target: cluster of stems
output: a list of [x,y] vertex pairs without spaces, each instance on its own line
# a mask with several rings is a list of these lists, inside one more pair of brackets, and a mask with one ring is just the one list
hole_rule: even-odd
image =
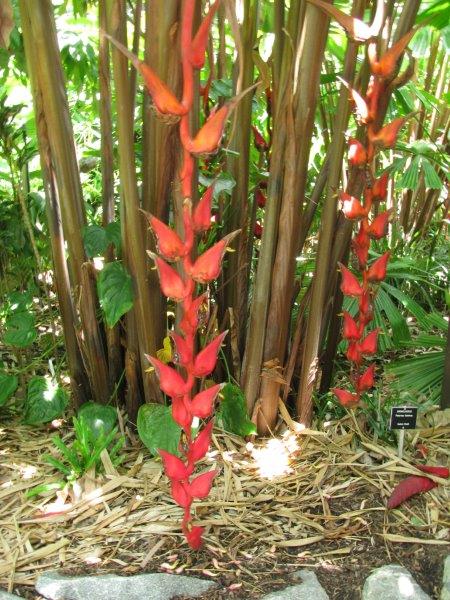
[[341,404],[349,408],[353,408],[359,405],[365,393],[373,387],[375,382],[375,364],[363,368],[364,359],[376,354],[379,328],[367,332],[366,328],[373,319],[373,301],[379,284],[385,279],[390,253],[386,252],[369,264],[368,259],[371,240],[379,240],[386,236],[391,210],[379,212],[378,205],[386,199],[388,187],[388,174],[384,173],[380,178],[375,178],[375,159],[377,151],[394,147],[400,129],[407,117],[398,118],[386,125],[382,125],[382,107],[383,97],[395,84],[395,79],[399,59],[413,33],[411,31],[378,59],[375,42],[371,41],[368,46],[368,52],[371,75],[366,95],[362,97],[357,91],[349,87],[352,98],[355,104],[357,119],[363,130],[362,141],[350,138],[349,143],[348,160],[351,167],[362,170],[362,189],[360,198],[354,196],[345,191],[340,192],[343,213],[347,219],[358,223],[357,233],[353,238],[351,247],[359,269],[360,277],[355,276],[345,265],[339,264],[342,278],[341,289],[344,295],[356,298],[358,302],[358,312],[354,318],[348,311],[343,311],[343,337],[348,343],[346,355],[350,363],[350,380],[353,390],[336,388],[332,390]]

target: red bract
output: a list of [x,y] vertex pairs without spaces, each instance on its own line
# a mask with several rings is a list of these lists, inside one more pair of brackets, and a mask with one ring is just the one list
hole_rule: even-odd
[[346,390],[337,388],[332,388],[332,392],[335,394],[339,401],[342,405],[348,408],[354,408],[359,404],[360,398],[358,394],[354,394]]
[[193,526],[190,530],[184,529],[183,531],[190,546],[192,548],[197,551],[201,547],[202,543],[202,537],[204,530],[204,528],[197,526]]
[[191,268],[189,273],[193,280],[203,284],[208,283],[218,277],[221,269],[221,263],[229,242],[240,232],[236,231],[226,236],[205,252],[199,256]]
[[187,335],[192,335],[203,321],[207,319],[208,313],[207,294],[202,294],[193,300],[188,307],[185,308],[184,314],[180,324],[180,329]]
[[172,331],[170,334],[175,346],[175,350],[173,354],[174,362],[181,365],[186,366],[191,362],[193,358],[192,349],[184,338]]
[[341,288],[342,293],[347,296],[359,296],[363,293],[363,289],[360,284],[357,278],[342,264],[338,263],[340,268],[342,277]]
[[391,79],[395,74],[397,63],[401,55],[404,51],[409,42],[417,30],[411,30],[406,34],[387,51],[382,56],[378,62],[376,58],[376,44],[369,44],[369,59],[371,71],[373,74],[385,79]]
[[411,497],[420,493],[423,493],[437,487],[437,483],[426,477],[416,476],[409,476],[398,484],[394,489],[387,503],[387,508],[392,510]]
[[179,274],[162,259],[150,252],[147,252],[155,262],[159,276],[161,289],[163,294],[177,302],[181,302],[186,296],[186,290],[185,285]]
[[342,207],[342,211],[347,219],[354,220],[358,220],[363,218],[367,216],[368,212],[358,199],[350,195],[345,192],[341,192]]
[[190,61],[193,66],[197,69],[201,69],[203,67],[205,60],[205,53],[208,41],[208,38],[212,20],[219,4],[220,0],[216,0],[203,20],[191,44]]
[[190,431],[192,420],[192,412],[186,408],[185,403],[182,397],[173,397],[172,402],[172,417],[177,424],[186,432]]
[[188,391],[187,383],[176,370],[170,367],[154,357],[146,355],[146,357],[155,369],[157,373],[162,391],[171,397],[182,396]]
[[360,365],[362,361],[363,357],[358,343],[350,343],[348,347],[346,355],[348,360],[358,365]]
[[378,259],[373,262],[370,266],[367,272],[367,280],[371,282],[379,282],[385,279],[386,277],[387,262],[388,262],[390,255],[389,251],[384,254]]
[[192,497],[189,493],[187,489],[188,486],[184,483],[179,481],[173,480],[171,486],[172,496],[177,504],[182,507],[185,508],[189,507],[192,503]]
[[205,123],[196,135],[194,139],[191,139],[185,143],[188,151],[194,154],[210,154],[217,151],[222,137],[225,125],[230,109],[230,105],[226,104],[211,114]]
[[221,384],[217,384],[201,392],[194,396],[192,400],[190,409],[191,409],[193,415],[200,418],[207,418],[212,414],[213,410],[213,406],[219,392],[221,388]]
[[359,343],[359,350],[361,354],[366,355],[372,355],[376,353],[377,349],[377,345],[379,329],[376,328],[367,335],[362,342]]
[[259,222],[255,222],[254,229],[253,231],[254,235],[257,239],[261,239],[262,234],[263,232],[263,228]]
[[266,204],[266,197],[260,188],[259,186],[256,190],[256,198],[257,206],[261,208],[264,208]]
[[172,92],[168,87],[149,66],[141,61],[122,44],[107,34],[103,33],[114,45],[121,52],[128,58],[133,65],[143,76],[147,89],[151,96],[155,106],[159,113],[163,115],[171,115],[179,117],[187,113],[187,108],[180,103]]
[[375,180],[373,185],[372,192],[374,201],[382,201],[386,198],[387,194],[389,177],[389,173],[384,173],[381,177]]
[[189,492],[192,497],[199,499],[203,499],[208,496],[211,488],[212,482],[218,471],[214,470],[213,471],[209,471],[198,476],[192,480],[189,486]]
[[178,234],[164,223],[149,213],[144,213],[149,221],[150,227],[155,237],[158,251],[166,260],[172,261],[176,261],[186,255],[186,249]]
[[398,134],[400,129],[406,121],[407,117],[401,117],[396,119],[376,132],[374,132],[370,127],[368,131],[368,136],[371,143],[382,148],[388,149],[394,147],[397,140]]
[[267,151],[268,147],[268,145],[262,135],[255,126],[252,125],[251,129],[252,128],[254,140],[254,144],[257,150],[261,152],[263,152]]
[[210,443],[213,425],[213,420],[210,420],[203,430],[199,433],[195,440],[190,445],[187,455],[189,462],[197,462],[203,458],[206,454],[208,450]]
[[369,226],[367,230],[367,234],[374,239],[380,239],[386,236],[387,233],[390,216],[392,212],[392,208],[388,210],[383,212],[378,215]]
[[359,392],[366,391],[370,389],[374,386],[375,378],[374,380],[375,370],[375,364],[370,365],[364,374],[359,377],[357,381],[357,388]]
[[352,243],[352,249],[358,260],[359,265],[360,269],[364,269],[367,263],[368,255],[370,244],[370,240],[363,222],[361,224],[360,229],[357,235],[353,238]]
[[194,363],[193,373],[195,376],[200,378],[209,375],[214,370],[217,360],[218,353],[221,345],[228,331],[225,331],[220,334],[201,351],[196,357]]
[[347,311],[343,311],[343,337],[347,340],[359,340],[361,336],[360,329],[356,322],[352,317]]
[[173,480],[178,481],[186,480],[192,472],[192,467],[185,464],[181,459],[174,455],[166,451],[159,449],[158,451],[162,459],[164,467],[165,472],[168,477]]
[[205,192],[196,206],[194,210],[192,219],[194,231],[199,232],[207,231],[211,225],[211,209],[214,187],[213,183]]
[[367,161],[367,152],[364,146],[357,139],[349,138],[349,145],[348,156],[350,164],[357,166],[363,166]]
[[442,466],[420,465],[415,465],[415,468],[423,472],[431,474],[442,478],[446,478],[446,479],[450,477],[450,472],[448,468]]

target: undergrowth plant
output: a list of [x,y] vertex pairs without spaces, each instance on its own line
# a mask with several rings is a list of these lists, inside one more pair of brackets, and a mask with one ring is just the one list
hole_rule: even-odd
[[[194,208],[192,204],[195,158],[213,153],[218,150],[227,118],[240,97],[235,97],[211,113],[197,133],[192,135],[190,123],[194,108],[194,71],[203,68],[210,26],[219,1],[213,4],[194,36],[192,32],[195,0],[185,0],[183,7],[181,30],[181,55],[183,82],[182,100],[178,100],[169,88],[158,77],[150,67],[140,61],[117,41],[110,39],[131,61],[143,76],[157,113],[165,120],[179,120],[179,130],[183,153],[183,160],[179,175],[183,202],[183,237],[153,215],[148,215],[149,224],[156,239],[158,254],[150,253],[157,269],[163,294],[180,305],[182,314],[178,331],[170,334],[174,345],[173,360],[179,369],[173,368],[155,357],[147,357],[159,376],[160,389],[172,399],[172,417],[182,429],[182,437],[179,444],[179,456],[159,449],[165,471],[171,482],[172,495],[176,503],[184,509],[182,529],[190,546],[197,550],[202,544],[203,528],[193,524],[192,506],[194,499],[203,499],[209,494],[216,470],[195,474],[198,464],[206,455],[209,449],[214,421],[212,417],[215,401],[221,387],[220,383],[198,392],[198,382],[212,373],[216,365],[219,350],[227,332],[220,333],[200,351],[196,352],[196,335],[208,317],[208,292],[201,292],[201,286],[207,285],[219,276],[223,256],[230,242],[238,232],[229,234],[198,256],[195,236],[206,232],[211,227],[211,209],[213,186],[208,188]],[[193,418],[209,421],[193,432]],[[168,262],[178,263],[179,269],[171,267]]]

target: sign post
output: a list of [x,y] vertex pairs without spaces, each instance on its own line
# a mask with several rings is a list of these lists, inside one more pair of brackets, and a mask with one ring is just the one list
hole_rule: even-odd
[[417,415],[418,410],[417,407],[406,406],[391,407],[390,428],[395,430],[399,430],[398,441],[398,457],[402,459],[404,446],[405,432],[406,429],[416,429]]

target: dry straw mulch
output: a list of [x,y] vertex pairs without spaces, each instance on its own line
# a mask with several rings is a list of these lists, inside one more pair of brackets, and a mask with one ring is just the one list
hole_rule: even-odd
[[[363,433],[351,417],[332,424],[324,431],[300,430],[284,413],[284,432],[279,437],[252,444],[217,430],[213,439],[214,447],[205,464],[205,468],[215,464],[220,470],[210,497],[196,504],[198,522],[207,528],[205,550],[198,554],[188,551],[179,528],[181,511],[170,498],[167,478],[162,474],[160,461],[152,459],[136,438],[129,432],[125,460],[117,472],[104,454],[105,473],[97,482],[86,477],[80,484],[80,497],[75,501],[70,496],[25,498],[25,492],[36,485],[58,480],[57,476],[43,460],[44,455],[55,451],[50,440],[52,430],[26,428],[17,423],[0,423],[0,588],[14,589],[18,586],[33,586],[38,574],[44,570],[63,569],[73,572],[117,572],[128,574],[158,569],[216,577],[232,591],[251,586],[254,593],[265,568],[270,568],[273,575],[281,564],[305,565],[317,558],[345,559],[357,551],[363,540],[369,548],[383,544],[388,550],[402,544],[441,546],[447,554],[450,542],[450,487],[443,485],[393,511],[385,511],[385,501],[400,478],[417,472],[411,465],[416,459],[407,453],[402,461],[391,446],[376,443]],[[444,420],[441,426],[427,426],[415,433],[415,438],[407,447],[413,452],[413,443],[419,441],[428,447],[428,464],[448,464],[450,453],[450,424]]]

